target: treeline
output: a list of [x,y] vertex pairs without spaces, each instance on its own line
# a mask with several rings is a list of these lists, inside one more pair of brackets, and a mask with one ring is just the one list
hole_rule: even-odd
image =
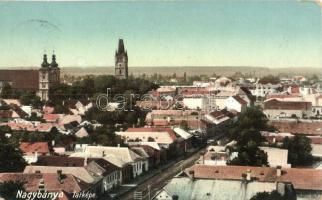
[[50,88],[50,98],[52,103],[60,103],[65,100],[72,99],[86,99],[95,97],[98,95],[103,93],[106,94],[109,89],[109,95],[113,96],[119,94],[129,93],[138,94],[142,95],[153,89],[159,88],[156,84],[144,79],[130,77],[129,79],[118,79],[113,76],[107,75],[103,75],[101,76],[87,76],[80,80],[75,82],[71,85],[63,84],[59,84],[54,86]]

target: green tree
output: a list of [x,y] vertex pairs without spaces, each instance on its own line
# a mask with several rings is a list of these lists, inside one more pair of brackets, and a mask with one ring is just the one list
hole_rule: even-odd
[[0,146],[0,160],[3,162],[0,162],[0,173],[5,172],[22,172],[26,165],[26,163],[23,157],[22,156],[22,152],[17,148],[14,145],[5,143],[1,143]]
[[311,145],[311,141],[308,137],[300,135],[297,135],[291,138],[288,137],[284,138],[282,147],[286,149],[288,149],[288,162],[292,164],[294,166],[299,166],[308,165],[312,164],[313,160],[313,157],[311,153],[312,149]]
[[296,196],[293,194],[292,194],[286,190],[285,194],[283,196],[275,190],[271,192],[260,192],[258,193],[249,200],[296,200]]
[[232,126],[229,131],[230,139],[237,141],[236,148],[239,156],[226,163],[232,165],[238,165],[259,166],[268,165],[267,158],[267,154],[263,151],[258,148],[264,140],[260,133],[261,130],[265,130],[269,128],[267,124],[267,120],[266,116],[262,113],[260,109],[256,107],[251,107],[246,109],[240,114],[239,119],[236,123],[232,124]]
[[0,183],[0,196],[6,199],[7,200],[16,200],[16,195],[18,191],[24,191],[24,187],[23,182],[18,181],[14,181],[10,180],[11,181],[5,181],[7,182]]
[[34,107],[35,108],[40,108],[44,105],[43,104],[41,101],[40,97],[38,97],[35,93],[29,92],[25,92],[25,93],[21,95],[19,99],[20,99],[21,104],[26,105],[30,105]]
[[235,158],[226,164],[233,165],[252,166],[268,166],[267,155],[263,150],[260,150],[257,144],[253,141],[249,141],[246,145],[243,146],[237,145],[238,147],[237,146],[238,157]]
[[268,75],[263,77],[262,77],[259,82],[265,84],[267,83],[276,84],[280,83],[280,78],[278,76]]

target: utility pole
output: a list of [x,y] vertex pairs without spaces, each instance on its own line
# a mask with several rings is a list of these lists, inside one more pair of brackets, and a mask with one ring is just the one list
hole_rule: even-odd
[[151,200],[151,192],[150,194],[151,190],[151,187],[152,186],[148,185],[148,200]]

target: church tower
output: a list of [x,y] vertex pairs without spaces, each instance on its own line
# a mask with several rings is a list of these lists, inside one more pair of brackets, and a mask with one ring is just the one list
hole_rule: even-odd
[[56,56],[54,53],[52,56],[52,61],[50,65],[50,85],[58,84],[60,81],[60,70],[56,61]]
[[56,84],[59,84],[60,80],[60,69],[56,61],[56,57],[54,53],[52,56],[52,62],[49,64],[47,60],[47,56],[48,55],[44,54],[43,59],[43,61],[39,70],[39,88],[38,95],[41,99],[43,101],[48,101],[49,99],[49,88]]
[[128,77],[128,57],[127,52],[125,49],[123,39],[119,39],[118,48],[115,54],[115,77],[121,79],[127,79]]
[[49,97],[49,86],[50,80],[49,82],[50,72],[50,65],[47,60],[47,56],[45,53],[43,56],[43,61],[39,70],[39,87],[38,96],[44,101],[48,101]]

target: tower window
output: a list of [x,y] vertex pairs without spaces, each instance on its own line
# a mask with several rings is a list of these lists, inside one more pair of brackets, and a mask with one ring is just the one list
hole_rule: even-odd
[[119,70],[119,74],[122,74],[122,72],[123,71]]

